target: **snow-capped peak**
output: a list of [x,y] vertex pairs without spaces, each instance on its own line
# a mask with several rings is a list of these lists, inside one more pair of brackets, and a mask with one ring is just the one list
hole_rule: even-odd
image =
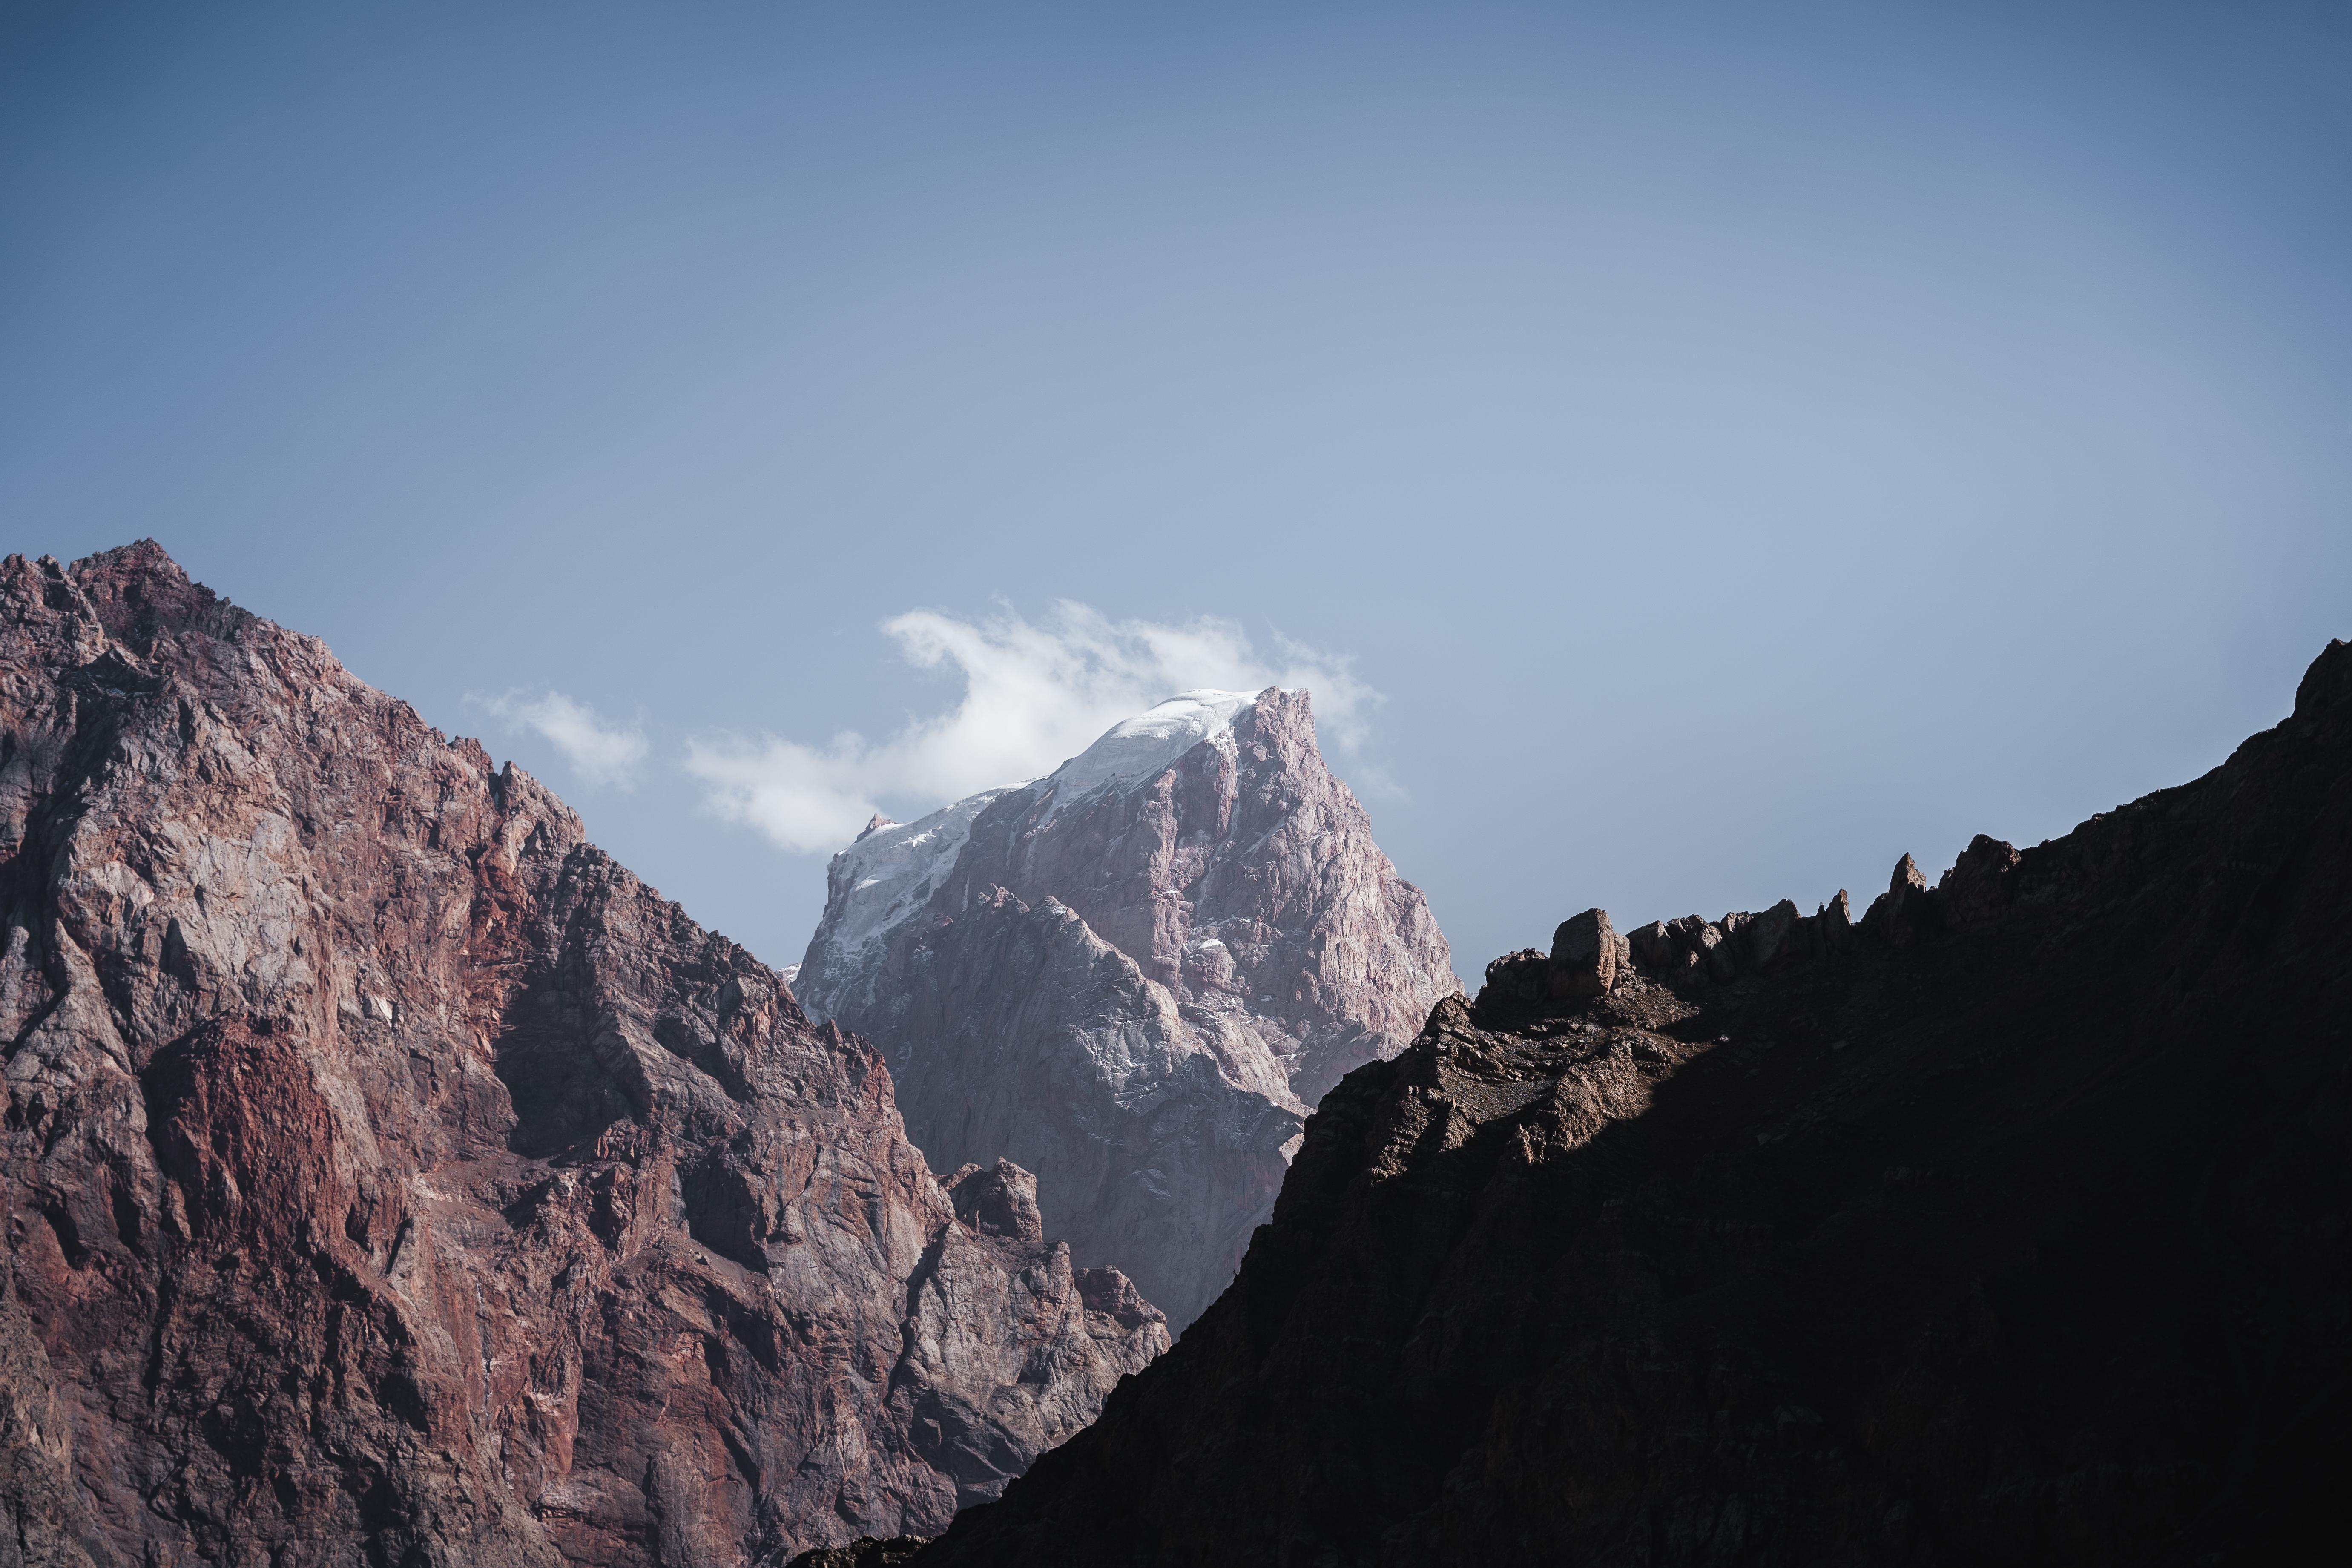
[[[818,932],[809,956],[815,960],[819,944],[833,949],[824,968],[837,974],[861,961],[865,950],[884,941],[897,925],[919,911],[951,870],[978,815],[1004,790],[983,791],[905,825],[880,816],[835,858],[827,876],[832,886],[827,920]],[[823,1016],[826,997],[813,993],[802,998],[813,1016]]]
[[1136,717],[1117,724],[1079,755],[1066,762],[1045,782],[1054,795],[1048,816],[1114,783],[1154,777],[1202,742],[1229,732],[1235,722],[1254,708],[1259,694],[1202,689],[1178,694]]
[[1223,737],[1256,703],[1259,693],[1200,689],[1179,694],[1114,727],[1045,779],[983,791],[902,826],[878,813],[856,839],[835,857],[828,873],[828,911],[811,942],[804,969],[811,984],[796,992],[812,1017],[828,1016],[844,987],[867,978],[896,928],[920,912],[954,868],[980,813],[1009,790],[1026,787],[1049,799],[1045,820],[1103,790],[1155,776],[1203,742]]

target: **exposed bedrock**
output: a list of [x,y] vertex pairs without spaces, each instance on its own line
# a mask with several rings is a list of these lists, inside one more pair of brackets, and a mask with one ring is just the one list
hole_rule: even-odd
[[972,797],[910,825],[877,821],[830,868],[828,908],[795,983],[808,1007],[875,1040],[887,1052],[912,1139],[939,1167],[1007,1156],[1035,1172],[1044,1220],[1085,1261],[1117,1262],[1181,1329],[1231,1278],[1253,1228],[1268,1215],[1307,1110],[1346,1071],[1403,1048],[1437,998],[1454,990],[1448,951],[1422,898],[1373,844],[1366,814],[1320,758],[1306,692],[1189,693],[1120,726],[1044,781]]
[[923,1568],[1091,1563],[2263,1564],[2341,1556],[2352,1297],[2352,647],[2336,643],[2311,667],[2290,717],[2194,784],[2158,793],[2024,852],[1980,837],[1932,885],[1907,856],[1858,922],[1848,902],[1642,926],[1622,937],[1612,974],[1597,910],[1567,921],[1553,947],[1498,960],[1475,1004],[1445,1000],[1405,1054],[1357,1070],[1326,1099],[1236,1280],[1167,1355],[1114,1394],[1098,1422],[918,1556]]
[[1083,1270],[1036,1226],[1026,1173],[994,1163],[943,1187],[906,1139],[881,1057],[856,1037],[808,1021],[780,978],[584,842],[577,817],[541,785],[350,677],[321,645],[221,602],[147,543],[66,566],[14,556],[0,563],[0,1032],[5,1046],[6,1245],[0,1269],[0,1564],[732,1564],[831,1542],[935,1531],[1090,1418],[1111,1385],[1168,1342],[1164,1321],[1113,1269]]

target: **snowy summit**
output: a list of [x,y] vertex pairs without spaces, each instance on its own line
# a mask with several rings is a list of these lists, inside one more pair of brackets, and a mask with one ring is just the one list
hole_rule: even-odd
[[[1263,694],[1202,689],[1179,694],[1114,727],[1046,778],[983,791],[904,825],[878,814],[853,844],[836,855],[828,871],[829,897],[840,912],[817,940],[832,949],[823,968],[837,975],[862,968],[870,951],[886,944],[892,931],[921,910],[953,868],[978,815],[1008,790],[1028,787],[1048,802],[1045,820],[1105,790],[1129,786],[1156,776],[1202,742],[1229,737],[1235,723],[1251,710]],[[814,1016],[824,1016],[827,997],[816,993],[800,998]]]
[[1052,799],[1047,817],[1109,785],[1155,777],[1202,742],[1229,734],[1237,721],[1255,707],[1261,694],[1202,689],[1181,693],[1114,727],[1076,757],[1066,762],[1045,782]]

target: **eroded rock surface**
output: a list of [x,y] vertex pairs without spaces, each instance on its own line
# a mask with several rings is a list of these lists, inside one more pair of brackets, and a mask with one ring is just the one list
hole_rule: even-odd
[[13,556],[0,565],[0,1037],[5,1042],[7,1227],[0,1309],[0,1563],[736,1564],[836,1542],[933,1531],[1089,1419],[1112,1384],[1167,1343],[1166,1323],[1114,1269],[1081,1269],[1020,1210],[1026,1173],[993,1163],[946,1190],[907,1141],[879,1054],[834,1026],[812,1026],[781,979],[584,842],[578,818],[542,786],[350,677],[320,644],[220,602],[147,543],[67,567]]
[[1321,1102],[1274,1212],[1230,1289],[1085,1432],[917,1557],[923,1568],[1073,1564],[2266,1564],[2340,1555],[2352,1329],[2352,647],[2336,643],[2311,668],[2291,717],[2195,784],[2155,795],[2024,852],[1979,837],[1935,886],[1906,856],[1859,923],[1848,901],[1636,928],[1602,990],[1601,921],[1570,921],[1557,948],[1498,959],[1475,1005],[1447,1000],[1402,1057],[1358,1069]]
[[1376,847],[1363,810],[1319,756],[1307,694],[1274,689],[1261,693],[1191,692],[1116,729],[1045,780],[975,796],[907,826],[877,818],[830,868],[828,908],[795,982],[814,1015],[839,1020],[884,1047],[915,1142],[940,1167],[1006,1156],[1036,1172],[1045,1223],[1085,1260],[1117,1261],[1181,1328],[1223,1288],[1273,1202],[1305,1113],[1346,1071],[1403,1048],[1438,998],[1455,990],[1447,948],[1421,895]]

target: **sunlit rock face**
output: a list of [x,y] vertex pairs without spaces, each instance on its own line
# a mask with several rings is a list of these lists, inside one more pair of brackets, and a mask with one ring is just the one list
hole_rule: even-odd
[[906,826],[878,820],[831,866],[827,910],[795,982],[804,1005],[875,1040],[888,1056],[911,1136],[938,1168],[1006,1156],[1036,1172],[1045,1222],[1085,1261],[1116,1263],[1181,1327],[1221,1290],[1271,1205],[1306,1113],[1349,1069],[1400,1051],[1454,984],[1448,951],[1422,896],[1377,847],[1364,810],[1321,759],[1307,692],[1189,692],[1119,725],[1045,780],[979,795]]
[[1091,1419],[1111,1385],[1168,1344],[1166,1322],[1114,1268],[1083,1269],[1035,1224],[1027,1173],[994,1161],[941,1182],[907,1139],[880,1054],[838,1027],[809,1021],[781,978],[584,842],[579,819],[545,788],[351,677],[320,644],[217,600],[148,543],[79,563],[0,562],[0,1033],[7,1051],[0,1152],[9,1213],[0,1305],[0,1561],[47,1563],[733,1564],[859,1536],[933,1531]]

